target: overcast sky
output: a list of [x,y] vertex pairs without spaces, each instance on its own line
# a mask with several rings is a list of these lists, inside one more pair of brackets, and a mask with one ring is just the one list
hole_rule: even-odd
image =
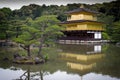
[[80,3],[91,4],[100,3],[114,1],[116,0],[0,0],[0,8],[7,7],[11,8],[12,10],[16,9],[20,9],[23,5],[35,4],[42,5],[44,4],[49,5],[53,4],[54,5],[65,5],[69,3]]

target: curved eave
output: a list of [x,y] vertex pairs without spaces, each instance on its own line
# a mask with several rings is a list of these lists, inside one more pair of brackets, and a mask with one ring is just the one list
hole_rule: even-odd
[[62,24],[68,24],[81,23],[88,22],[92,23],[93,21],[93,23],[104,24],[103,22],[94,21],[88,20],[76,20],[72,21],[66,21],[59,23]]
[[106,30],[104,29],[96,30],[90,29],[88,30],[61,30],[64,32],[76,32],[83,31],[81,32],[86,31],[97,31],[104,32]]

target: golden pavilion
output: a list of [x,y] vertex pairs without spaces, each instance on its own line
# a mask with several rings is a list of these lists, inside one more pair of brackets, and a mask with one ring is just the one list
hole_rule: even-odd
[[66,28],[63,32],[65,36],[59,39],[62,40],[72,40],[87,41],[100,41],[102,38],[102,34],[101,34],[104,29],[103,27],[103,23],[102,22],[98,22],[97,20],[97,16],[98,12],[94,11],[91,10],[83,7],[83,4],[80,8],[76,9],[75,9],[71,11],[66,12],[67,16],[67,21],[61,22],[62,25],[66,27],[64,28]]

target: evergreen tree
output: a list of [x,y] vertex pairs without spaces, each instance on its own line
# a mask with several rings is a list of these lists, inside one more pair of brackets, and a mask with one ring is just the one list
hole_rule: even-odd
[[39,41],[40,42],[38,56],[42,56],[40,57],[44,58],[41,53],[42,48],[43,44],[47,43],[48,44],[50,42],[55,42],[55,40],[60,36],[64,34],[61,32],[62,28],[56,24],[60,23],[59,22],[59,20],[57,20],[56,16],[52,15],[46,15],[36,18],[33,24],[34,27],[38,30],[39,30],[40,34]]
[[115,21],[114,25],[112,37],[112,40],[115,40],[116,42],[120,42],[120,21],[116,22]]

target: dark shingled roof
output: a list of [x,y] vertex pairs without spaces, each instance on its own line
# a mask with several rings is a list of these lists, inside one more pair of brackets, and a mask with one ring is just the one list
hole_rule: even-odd
[[67,14],[75,13],[82,12],[87,12],[91,13],[98,14],[98,12],[90,10],[91,9],[83,8],[77,8],[79,9],[75,9],[71,11],[65,12]]
[[90,20],[74,20],[70,21],[65,21],[60,23],[60,24],[64,24],[77,23],[88,22],[92,22],[101,23],[103,22],[94,21]]

